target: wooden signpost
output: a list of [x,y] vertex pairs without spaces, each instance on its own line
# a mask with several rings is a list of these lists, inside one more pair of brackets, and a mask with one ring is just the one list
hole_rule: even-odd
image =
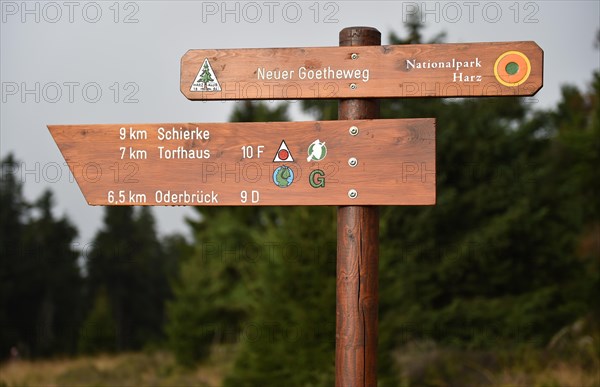
[[286,99],[339,99],[339,121],[247,123],[185,123],[106,125],[57,125],[48,127],[90,205],[338,205],[338,227],[336,327],[336,386],[377,386],[378,260],[378,205],[435,205],[435,119],[379,119],[379,98],[436,97],[531,96],[543,85],[543,51],[533,42],[512,42],[381,46],[381,32],[369,27],[351,27],[340,31],[340,47],[206,50],[190,50],[181,59],[181,92],[190,100]]
[[185,123],[151,124],[48,126],[52,135],[89,204],[96,205],[329,205],[430,205],[435,203],[435,123],[433,119],[381,120],[248,123]]
[[542,86],[542,71],[543,51],[533,42],[497,42],[490,43],[434,44],[383,46],[355,46],[303,48],[242,49],[221,49],[189,50],[181,60],[181,91],[189,100],[286,99],[395,98],[420,97],[521,96],[534,95]]

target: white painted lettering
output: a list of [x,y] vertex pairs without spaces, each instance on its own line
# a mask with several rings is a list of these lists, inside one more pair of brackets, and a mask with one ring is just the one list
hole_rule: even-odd
[[155,199],[158,204],[166,203],[175,205],[186,204],[218,204],[218,194],[213,191],[206,193],[202,190],[198,190],[194,193],[189,193],[185,190],[182,192],[177,193],[170,190],[164,191],[159,190],[155,192]]
[[158,140],[162,141],[167,140],[210,140],[210,134],[209,130],[201,130],[197,127],[194,129],[186,129],[181,127],[178,129],[174,127],[170,129],[166,129],[162,127],[158,127]]

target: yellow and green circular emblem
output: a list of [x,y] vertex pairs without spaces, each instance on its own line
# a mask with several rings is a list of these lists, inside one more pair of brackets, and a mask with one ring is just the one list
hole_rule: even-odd
[[527,56],[518,51],[507,51],[498,57],[494,66],[494,73],[497,80],[503,85],[511,87],[518,86],[524,83],[529,77],[531,70],[531,65]]

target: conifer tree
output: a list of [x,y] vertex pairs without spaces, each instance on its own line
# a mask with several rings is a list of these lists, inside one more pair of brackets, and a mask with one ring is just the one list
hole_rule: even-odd
[[[257,284],[259,262],[262,258],[265,247],[263,233],[273,217],[274,209],[270,207],[196,207],[198,219],[187,220],[193,230],[194,239],[192,256],[181,264],[179,280],[174,284],[174,300],[168,305],[169,321],[167,327],[171,347],[180,363],[190,365],[207,356],[213,344],[238,342],[244,329],[244,325],[252,314],[260,296]],[[283,121],[287,119],[286,104],[271,108],[267,104],[247,101],[233,111],[231,121]]]
[[15,348],[23,356],[37,357],[58,353],[69,353],[74,351],[80,316],[78,312],[81,302],[81,277],[77,263],[78,255],[72,244],[78,232],[66,217],[56,219],[52,213],[54,202],[50,191],[44,192],[39,199],[32,204],[28,203],[22,195],[22,184],[19,180],[21,163],[9,154],[1,163],[0,200],[0,286],[0,357],[9,356],[11,348]]
[[209,68],[207,63],[205,63],[202,69],[199,80],[201,82],[206,83],[210,82],[214,80],[211,75],[210,72]]
[[87,263],[89,294],[91,306],[100,296],[100,291],[105,288],[115,326],[115,349],[119,351],[140,348],[145,344],[161,339],[164,320],[164,304],[170,295],[168,279],[170,273],[164,268],[172,266],[167,260],[156,234],[154,219],[149,208],[145,207],[136,211],[134,207],[126,206],[105,207],[104,226],[95,237],[94,244]]

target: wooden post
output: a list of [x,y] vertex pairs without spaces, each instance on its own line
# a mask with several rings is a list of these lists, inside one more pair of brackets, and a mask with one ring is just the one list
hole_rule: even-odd
[[[336,302],[336,386],[341,387],[367,386],[372,387],[377,386],[378,297],[379,219],[377,206],[339,206],[337,217],[337,269]],[[375,99],[339,99],[338,119],[370,119],[379,118],[379,101]],[[368,27],[348,27],[339,32],[339,46],[358,46],[381,45],[381,34],[378,30]],[[356,188],[360,196],[360,187]]]

